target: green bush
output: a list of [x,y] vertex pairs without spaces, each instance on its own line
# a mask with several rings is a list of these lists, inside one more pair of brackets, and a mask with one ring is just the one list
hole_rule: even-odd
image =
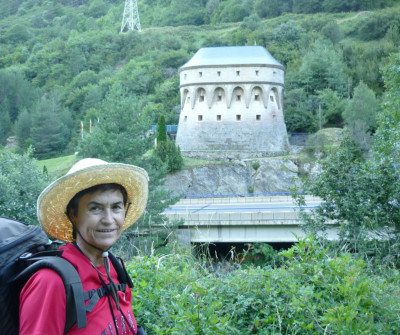
[[164,142],[158,142],[155,150],[155,154],[164,162],[167,164],[167,171],[172,172],[179,171],[183,166],[183,158],[181,154],[180,147],[175,145],[174,141],[168,139]]
[[13,153],[7,150],[0,152],[0,215],[15,219],[32,224],[37,224],[36,208],[37,199],[42,190],[46,187],[49,182],[48,176],[40,171],[36,166],[35,161],[32,157],[34,150],[30,147],[25,154],[21,155]]
[[368,273],[365,262],[348,254],[333,256],[328,251],[320,247],[314,238],[310,237],[298,243],[290,249],[281,253],[286,259],[284,265],[273,270],[270,266],[244,268],[239,265],[232,267],[219,266],[218,272],[206,262],[195,260],[192,255],[177,251],[167,255],[135,258],[128,265],[128,270],[135,283],[133,291],[133,309],[139,323],[144,325],[148,334],[394,334],[400,331],[400,321],[398,316],[400,288],[398,284],[400,277],[399,271],[393,271],[390,278]]

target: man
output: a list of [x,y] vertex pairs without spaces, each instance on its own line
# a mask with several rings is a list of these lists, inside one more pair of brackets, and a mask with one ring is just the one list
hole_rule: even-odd
[[[53,238],[68,242],[65,246],[60,248],[63,252],[62,257],[69,261],[76,269],[81,279],[84,291],[103,288],[108,293],[101,297],[87,314],[87,327],[78,329],[76,324],[65,334],[137,334],[137,326],[131,305],[132,295],[129,287],[120,285],[116,271],[108,256],[108,251],[119,238],[122,232],[137,221],[145,210],[148,194],[148,177],[146,171],[136,166],[117,163],[108,163],[102,160],[89,158],[77,162],[67,174],[50,184],[41,194],[38,199],[38,217],[44,231]],[[62,279],[56,272],[50,269],[40,269],[29,279],[20,294],[20,335],[53,335],[64,334],[66,315],[66,296]]]

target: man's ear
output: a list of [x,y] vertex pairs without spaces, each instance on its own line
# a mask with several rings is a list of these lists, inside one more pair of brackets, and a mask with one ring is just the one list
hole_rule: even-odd
[[76,216],[73,210],[71,209],[67,210],[67,213],[66,213],[69,219],[74,226],[76,221]]

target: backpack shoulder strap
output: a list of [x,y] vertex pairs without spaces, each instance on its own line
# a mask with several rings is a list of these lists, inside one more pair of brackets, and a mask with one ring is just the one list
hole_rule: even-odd
[[118,275],[118,278],[121,284],[125,283],[126,284],[131,288],[133,288],[133,283],[125,267],[122,259],[118,257],[118,259],[113,253],[109,252],[109,257]]
[[[119,283],[116,287],[118,291],[125,292],[127,285],[131,288],[133,287],[133,283],[127,272],[123,263],[122,259],[116,257],[116,256],[109,252],[109,257],[117,273],[118,277]],[[83,292],[84,298],[85,301],[89,300],[86,306],[86,311],[91,312],[99,300],[106,295],[110,294],[111,290],[111,286],[103,284],[103,287],[98,288]]]
[[37,271],[44,268],[49,268],[57,272],[63,280],[66,296],[66,322],[64,332],[68,331],[76,322],[78,328],[83,328],[87,326],[86,312],[85,307],[83,289],[81,280],[76,270],[72,265],[72,264],[63,258],[51,256],[46,256],[44,257],[35,257],[31,259],[35,262],[18,275],[16,280],[24,282],[33,274]]

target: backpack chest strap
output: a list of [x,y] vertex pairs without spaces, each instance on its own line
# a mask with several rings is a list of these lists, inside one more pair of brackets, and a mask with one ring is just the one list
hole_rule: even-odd
[[[106,285],[106,287],[101,287],[97,289],[93,289],[89,291],[84,291],[83,293],[84,299],[85,301],[89,300],[89,302],[86,307],[86,312],[91,312],[97,303],[100,299],[101,298],[111,293],[111,287],[110,285]],[[121,284],[116,285],[118,291],[125,292],[126,288],[127,288],[127,284],[123,283]]]

